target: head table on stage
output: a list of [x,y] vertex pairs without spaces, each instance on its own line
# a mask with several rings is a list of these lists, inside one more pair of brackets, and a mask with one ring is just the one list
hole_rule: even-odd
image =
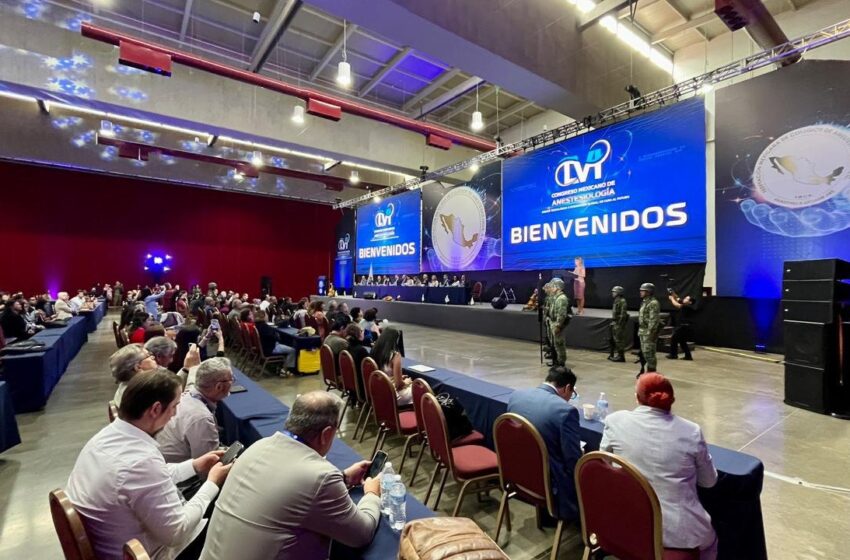
[[461,287],[438,287],[416,286],[374,285],[354,285],[353,290],[353,297],[366,298],[368,294],[374,294],[374,299],[383,299],[388,296],[398,301],[419,302],[459,305],[469,304],[471,292],[469,288]]

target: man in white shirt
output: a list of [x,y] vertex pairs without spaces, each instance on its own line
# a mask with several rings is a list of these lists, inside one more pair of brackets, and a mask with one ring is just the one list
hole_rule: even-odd
[[674,415],[670,411],[675,398],[671,383],[662,375],[653,372],[644,374],[637,380],[636,396],[639,406],[632,411],[617,411],[607,417],[600,449],[623,457],[632,464],[645,476],[656,493],[662,510],[663,544],[664,548],[700,549],[700,560],[714,560],[717,555],[717,541],[710,517],[698,499],[697,486],[709,488],[716,484],[718,476],[699,425]]
[[[197,459],[177,464],[166,464],[153,436],[163,428],[174,415],[180,399],[180,383],[178,377],[164,370],[136,374],[129,382],[119,409],[119,418],[96,434],[85,446],[78,457],[68,482],[67,493],[82,519],[98,560],[121,560],[123,544],[136,537],[154,560],[171,560],[191,544],[191,551],[201,550],[194,540],[203,533],[206,523],[204,513],[218,493],[231,468],[219,462],[221,452],[208,453]],[[184,502],[175,484],[200,473],[207,474],[207,479],[192,499]]]
[[77,295],[73,298],[70,299],[70,304],[71,308],[74,313],[78,312],[85,304],[85,296],[83,291],[78,291]]
[[195,384],[182,394],[176,414],[156,437],[166,462],[175,463],[199,457],[218,448],[220,444],[218,428],[215,417],[216,405],[230,394],[230,389],[235,380],[232,372],[230,359],[222,357],[215,357],[202,362],[195,375]]
[[268,308],[270,304],[269,297],[267,296],[263,296],[262,300],[259,305],[259,309],[263,310],[261,311],[266,311]]
[[57,293],[57,299],[54,305],[54,311],[56,315],[56,319],[61,320],[70,319],[75,312],[69,303],[69,294],[65,291]]

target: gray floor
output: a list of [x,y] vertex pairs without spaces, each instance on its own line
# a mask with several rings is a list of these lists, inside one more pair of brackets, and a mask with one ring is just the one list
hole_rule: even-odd
[[[782,366],[745,356],[699,349],[693,362],[661,360],[658,368],[672,379],[678,395],[673,411],[701,424],[709,442],[757,455],[765,464],[767,474],[762,499],[770,559],[840,560],[850,557],[850,495],[840,490],[850,486],[850,423],[791,408],[782,403]],[[0,559],[61,559],[61,552],[47,508],[47,491],[64,486],[77,454],[87,439],[107,422],[106,403],[115,389],[106,367],[107,356],[115,349],[108,321],[104,321],[66,372],[44,411],[17,416],[24,443],[0,455]],[[439,365],[517,388],[535,385],[546,371],[539,364],[537,346],[531,343],[474,336],[405,324],[405,342],[408,356],[432,365]],[[601,390],[607,392],[613,410],[634,406],[634,365],[608,363],[600,353],[571,351],[567,360],[579,376],[578,389],[584,401],[594,402]],[[500,543],[512,559],[547,558],[554,531],[536,529],[532,509],[519,503],[514,509],[514,528],[509,536],[503,532]],[[320,380],[313,376],[297,379],[264,379],[262,385],[289,405],[298,393],[320,387]],[[492,534],[500,495],[494,491],[491,498],[477,504],[474,497],[467,500],[462,510]],[[581,558],[580,538],[575,527],[565,531],[560,558]],[[452,508],[457,489],[450,483],[439,509],[444,513]],[[400,442],[390,441],[389,454],[398,463]],[[422,498],[426,479],[422,475],[412,492]],[[363,445],[354,445],[362,454],[369,454],[372,442],[368,438]],[[350,415],[343,427],[350,433],[355,419]],[[806,484],[797,484],[781,477],[799,478]],[[807,484],[835,487],[839,490],[812,487]]]

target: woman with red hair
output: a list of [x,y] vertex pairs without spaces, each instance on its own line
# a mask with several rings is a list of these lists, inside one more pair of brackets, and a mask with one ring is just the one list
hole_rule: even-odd
[[717,553],[717,540],[710,518],[697,497],[697,486],[713,487],[717,480],[717,473],[699,425],[672,414],[671,408],[675,400],[672,384],[662,374],[646,373],[639,377],[636,386],[636,396],[638,407],[630,411],[617,411],[607,417],[600,449],[623,457],[633,465],[646,477],[658,496],[662,512],[663,544],[665,548],[700,549],[700,560],[715,560]]

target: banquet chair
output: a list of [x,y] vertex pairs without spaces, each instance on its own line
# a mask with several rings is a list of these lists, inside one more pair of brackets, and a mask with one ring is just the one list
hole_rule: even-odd
[[332,349],[327,345],[323,344],[320,349],[320,363],[323,382],[326,386],[326,391],[335,390],[341,390],[341,388],[336,370],[336,366]]
[[[502,495],[494,540],[498,541],[503,519],[510,531],[510,519],[509,500],[514,498],[533,506],[537,509],[538,527],[540,527],[540,511],[544,509],[556,519],[554,498],[550,476],[548,450],[538,430],[525,417],[512,413],[506,413],[499,416],[495,421],[493,430],[502,491]],[[558,556],[564,520],[558,518],[550,560],[556,560]]]
[[120,334],[119,324],[113,320],[112,325],[115,340],[117,348],[122,348],[125,344]]
[[115,401],[111,400],[108,403],[108,419],[111,424],[118,416],[118,407]]
[[576,464],[575,477],[581,524],[581,535],[585,546],[583,560],[588,560],[592,554],[612,555],[622,560],[699,560],[698,549],[664,549],[662,543],[662,515],[659,501],[655,492],[645,477],[627,461],[611,453],[596,451],[583,455]]
[[[423,394],[428,394],[435,395],[430,386],[424,379],[416,378],[412,384],[413,409],[416,416],[418,431],[417,437],[418,441],[421,445],[408,486],[412,487],[415,481],[424,451],[428,447],[427,438],[424,427],[424,421],[422,417],[422,407],[421,402]],[[474,429],[471,433],[454,439],[451,443],[452,447],[457,447],[465,445],[483,445],[485,437],[479,432]]]
[[234,364],[238,363],[244,349],[242,344],[241,331],[241,322],[237,317],[232,317],[226,321],[229,325],[230,337],[230,341],[226,346],[232,353]]
[[259,375],[265,374],[266,368],[270,365],[274,365],[279,364],[283,366],[287,359],[287,354],[277,354],[265,355],[259,335],[258,331],[254,324],[250,324],[248,330],[250,334],[254,355],[254,366],[259,368]]
[[150,560],[150,557],[139,540],[137,539],[132,539],[126,543],[123,548],[123,560]]
[[[372,372],[378,370],[378,365],[372,357],[367,357],[362,360],[361,367],[361,377],[366,403],[358,418],[358,426],[362,416],[363,424],[359,442],[362,443],[365,435],[365,429],[370,415],[374,416],[371,395],[369,389],[369,380]],[[357,433],[357,425],[354,432]]]
[[96,560],[95,554],[81,518],[65,492],[61,488],[49,492],[49,502],[52,519],[66,560]]
[[399,412],[397,402],[397,391],[392,379],[382,371],[377,370],[372,372],[369,378],[369,390],[375,415],[379,427],[374,449],[370,457],[374,457],[376,452],[383,447],[387,435],[391,433],[401,436],[407,436],[403,449],[401,463],[398,470],[401,474],[408,450],[419,431],[416,422],[416,415],[414,411],[407,411]]
[[429,445],[437,462],[423,503],[427,505],[438,474],[442,471],[442,478],[433,509],[437,510],[445,485],[448,474],[451,473],[453,479],[461,485],[452,515],[455,518],[458,514],[462,501],[470,487],[474,485],[474,490],[479,493],[499,487],[498,461],[495,453],[486,447],[478,445],[467,445],[451,448],[445,416],[435,396],[427,393],[422,398],[422,414]]
[[362,392],[358,386],[356,378],[357,375],[353,357],[347,350],[341,350],[339,357],[339,377],[342,385],[343,397],[345,401],[344,407],[340,417],[338,427],[341,426],[344,417],[350,402],[353,398],[357,406],[363,405],[366,399],[361,394]]
[[242,344],[244,349],[242,357],[242,369],[246,370],[254,360],[255,349],[253,345],[251,329],[254,328],[253,323],[247,322],[242,322],[240,330],[240,335],[242,340]]

